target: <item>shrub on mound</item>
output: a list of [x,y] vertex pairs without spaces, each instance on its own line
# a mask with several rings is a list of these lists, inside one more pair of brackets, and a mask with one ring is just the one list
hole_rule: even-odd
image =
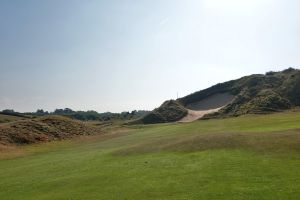
[[150,113],[136,122],[139,122],[145,124],[163,123],[170,122],[174,122],[179,120],[186,116],[188,112],[178,101],[173,100],[169,100],[169,101],[164,102],[160,107],[155,109]]
[[280,111],[282,110],[291,108],[291,103],[286,99],[281,96],[277,93],[272,90],[262,90],[258,95],[247,103],[241,106],[240,110],[244,113],[256,113],[265,112]]

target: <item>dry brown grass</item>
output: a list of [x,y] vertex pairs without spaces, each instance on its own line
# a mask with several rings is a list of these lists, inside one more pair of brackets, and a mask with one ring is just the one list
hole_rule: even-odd
[[35,119],[29,119],[20,121],[16,121],[5,123],[0,125],[0,143],[5,145],[10,144],[28,144],[42,142],[71,138],[75,136],[90,135],[101,133],[101,128],[88,125],[80,121],[70,119],[65,117],[57,116],[48,116]]
[[26,118],[15,116],[0,114],[0,124],[3,123],[13,122],[14,121],[25,120]]
[[6,145],[0,144],[0,159],[8,159],[22,156],[26,154],[26,153],[23,148],[20,147],[15,145]]

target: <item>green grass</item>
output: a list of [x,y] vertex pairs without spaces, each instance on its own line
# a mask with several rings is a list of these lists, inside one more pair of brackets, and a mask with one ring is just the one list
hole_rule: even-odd
[[268,115],[252,116],[245,116],[236,118],[200,121],[187,124],[172,124],[141,126],[134,126],[131,131],[109,137],[92,137],[87,139],[59,142],[30,146],[22,148],[23,153],[16,157],[13,153],[0,160],[0,199],[10,200],[17,199],[59,199],[115,199],[119,200],[148,199],[204,199],[253,200],[257,199],[276,200],[298,199],[300,195],[300,113],[292,112]]

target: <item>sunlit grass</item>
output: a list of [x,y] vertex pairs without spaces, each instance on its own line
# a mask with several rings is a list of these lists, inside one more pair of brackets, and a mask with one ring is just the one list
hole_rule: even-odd
[[299,136],[300,122],[300,113],[292,112],[268,115],[250,116],[216,120],[199,121],[187,124],[169,124],[133,127],[131,131],[112,136],[84,138],[24,147],[20,150],[24,153],[0,160],[0,199],[105,199],[109,200],[114,199],[203,199],[207,200],[212,199],[254,199],[297,199],[300,194],[300,151],[297,147],[300,142]]

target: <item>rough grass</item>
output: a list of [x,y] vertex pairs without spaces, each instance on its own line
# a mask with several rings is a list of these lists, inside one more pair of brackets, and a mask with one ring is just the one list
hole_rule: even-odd
[[300,163],[299,145],[300,113],[291,112],[268,115],[253,115],[234,118],[202,121],[186,124],[171,124],[140,126],[135,126],[133,130],[124,134],[100,136],[87,139],[60,142],[24,147],[24,154],[17,157],[13,156],[0,160],[0,199],[108,199],[204,199],[249,200],[298,199],[300,192],[300,175],[299,171]]
[[25,118],[16,116],[8,115],[0,114],[0,124],[3,123],[11,122],[21,120],[27,119]]

